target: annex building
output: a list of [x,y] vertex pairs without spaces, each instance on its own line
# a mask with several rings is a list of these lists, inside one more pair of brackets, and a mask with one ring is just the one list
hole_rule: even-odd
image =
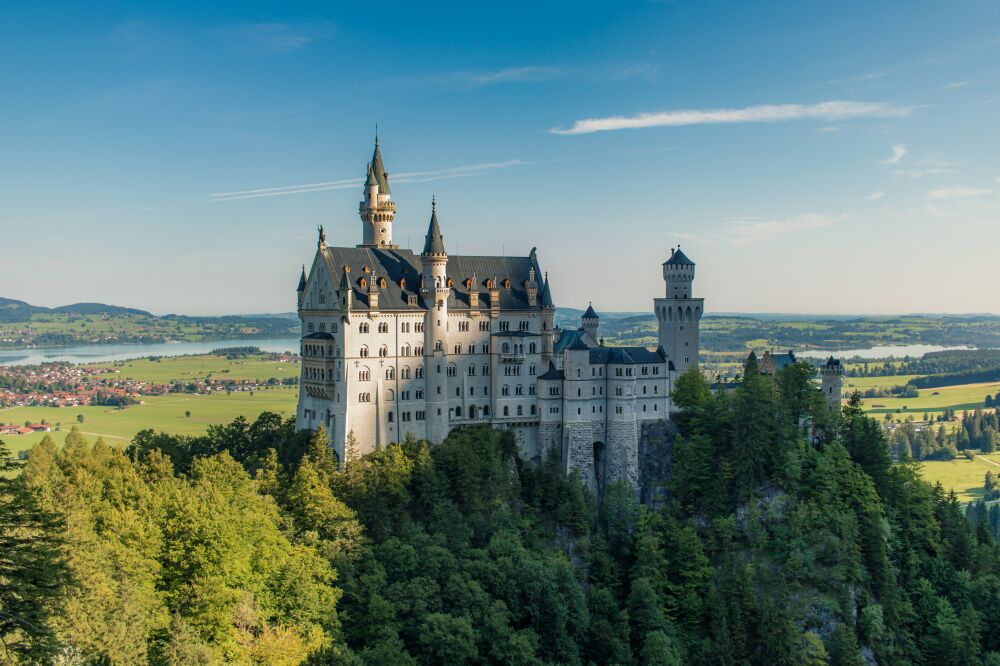
[[412,436],[440,443],[453,428],[482,423],[513,432],[525,459],[539,459],[557,450],[566,472],[576,469],[595,493],[610,481],[624,480],[638,486],[640,439],[647,428],[670,418],[672,384],[681,372],[698,363],[699,323],[704,310],[703,299],[694,297],[695,264],[678,247],[662,265],[665,294],[652,300],[659,327],[659,348],[604,346],[599,336],[599,315],[589,306],[577,329],[556,329],[554,292],[534,247],[525,256],[470,256],[449,254],[433,201],[422,252],[401,248],[392,239],[396,210],[377,137],[359,207],[361,243],[354,247],[330,247],[320,226],[317,248],[308,272],[303,268],[296,292],[302,328],[300,393],[296,423],[301,430],[325,426],[337,455],[343,460],[346,440],[352,432],[360,455]]

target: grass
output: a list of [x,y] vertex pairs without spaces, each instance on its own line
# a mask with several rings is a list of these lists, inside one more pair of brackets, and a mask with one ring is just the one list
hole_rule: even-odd
[[950,461],[925,461],[920,463],[921,474],[924,479],[931,483],[940,482],[946,490],[955,490],[961,502],[975,501],[982,498],[984,480],[987,470],[1000,474],[1000,455],[996,454],[985,456],[977,456],[971,461],[962,456]]
[[[146,428],[176,434],[195,435],[204,433],[209,425],[228,423],[240,415],[252,421],[262,412],[271,411],[287,417],[294,415],[298,394],[298,387],[276,387],[263,390],[255,390],[252,397],[248,392],[220,393],[208,395],[176,394],[144,397],[144,404],[131,406],[126,410],[96,406],[58,408],[52,407],[21,407],[0,409],[0,421],[8,423],[22,423],[27,420],[35,422],[45,419],[51,424],[62,423],[62,431],[4,437],[5,442],[13,453],[29,449],[47,433],[60,445],[72,425],[79,425],[80,430],[91,439],[101,436],[110,444],[123,446],[128,444],[136,433]],[[84,415],[84,424],[77,424],[78,414]],[[184,416],[189,409],[191,417]]]
[[212,378],[219,381],[234,380],[257,380],[263,382],[272,377],[282,379],[298,377],[300,369],[298,363],[281,363],[261,357],[251,357],[231,360],[221,356],[205,355],[189,355],[191,356],[165,357],[158,361],[147,359],[138,359],[113,363],[96,363],[91,366],[107,369],[100,375],[107,378],[132,379],[163,384],[178,382],[184,383]]

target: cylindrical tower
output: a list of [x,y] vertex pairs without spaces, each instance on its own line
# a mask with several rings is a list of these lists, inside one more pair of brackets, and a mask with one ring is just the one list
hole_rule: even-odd
[[448,350],[448,300],[450,289],[447,283],[447,256],[436,214],[436,202],[432,199],[432,214],[421,257],[422,277],[421,295],[426,308],[424,332],[424,355],[426,394],[425,393],[427,440],[438,444],[447,436],[449,429],[447,364]]
[[387,173],[384,168],[380,152],[378,137],[376,133],[375,146],[372,160],[369,164],[364,189],[364,198],[359,205],[359,214],[363,223],[363,238],[362,247],[397,248],[392,242],[392,229],[395,213],[395,204],[391,201]]

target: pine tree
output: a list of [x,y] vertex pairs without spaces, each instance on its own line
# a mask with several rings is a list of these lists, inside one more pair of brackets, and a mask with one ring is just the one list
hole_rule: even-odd
[[21,479],[7,476],[21,467],[0,440],[0,638],[7,657],[13,656],[26,663],[50,663],[59,648],[49,619],[59,611],[59,602],[71,580],[65,560],[64,543],[61,537],[63,524],[58,516],[43,509]]

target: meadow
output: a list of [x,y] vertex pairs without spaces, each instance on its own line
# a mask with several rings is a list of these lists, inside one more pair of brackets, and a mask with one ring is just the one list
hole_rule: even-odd
[[[207,395],[199,394],[173,394],[143,397],[143,403],[123,409],[100,406],[66,407],[20,407],[0,409],[0,421],[16,423],[27,421],[38,422],[44,419],[54,426],[60,422],[62,430],[49,433],[36,433],[5,437],[4,441],[14,453],[29,449],[48,434],[60,445],[71,427],[76,424],[91,440],[102,436],[108,444],[126,446],[139,430],[150,429],[176,434],[193,435],[204,433],[208,426],[227,423],[241,415],[251,422],[262,412],[269,411],[279,414],[286,418],[294,415],[298,397],[298,387],[271,387],[250,392],[236,390],[231,394],[220,392]],[[77,423],[78,414],[84,417],[83,423]]]
[[987,455],[976,454],[973,459],[969,460],[963,456],[949,461],[924,461],[920,463],[921,474],[926,481],[933,483],[940,482],[946,490],[954,490],[961,502],[975,501],[982,498],[984,481],[987,472],[991,471],[995,474],[1000,473],[1000,454],[995,453]]
[[157,360],[147,358],[109,363],[98,363],[85,366],[104,369],[100,376],[104,378],[133,379],[161,384],[184,383],[212,378],[221,381],[245,381],[266,382],[269,378],[286,379],[299,377],[299,363],[279,362],[263,355],[232,359],[213,355],[191,355],[174,357],[163,357]]

